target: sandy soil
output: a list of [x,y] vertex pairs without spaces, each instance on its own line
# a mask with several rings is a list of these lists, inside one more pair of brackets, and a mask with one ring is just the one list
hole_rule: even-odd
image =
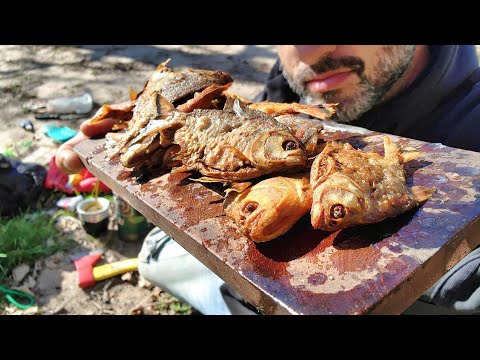
[[[123,45],[67,46],[0,46],[0,151],[4,151],[7,146],[13,146],[18,154],[18,160],[47,166],[59,145],[42,133],[42,127],[47,124],[66,125],[77,131],[80,123],[90,116],[104,103],[114,103],[129,99],[129,86],[137,91],[141,89],[158,64],[168,58],[172,58],[171,67],[177,69],[190,67],[226,71],[233,76],[236,83],[228,90],[243,97],[252,98],[260,91],[275,57],[274,46],[215,45],[211,46],[187,45],[148,45],[128,46]],[[114,230],[101,238],[95,239],[87,235],[76,219],[64,218],[61,225],[65,235],[72,239],[75,247],[40,260],[29,268],[25,277],[20,281],[12,281],[10,286],[19,286],[35,295],[38,306],[30,309],[26,313],[55,314],[169,314],[192,313],[192,309],[188,309],[168,294],[141,279],[136,272],[122,277],[118,276],[101,282],[91,289],[82,291],[77,285],[76,272],[69,255],[88,250],[105,249],[103,263],[137,256],[141,243],[125,243],[118,239]],[[78,95],[89,91],[94,101],[94,109],[83,118],[75,120],[36,120],[32,114],[21,107],[25,104],[40,103],[53,98]],[[28,132],[19,126],[18,121],[27,119],[34,124],[35,132]],[[3,313],[25,313],[9,306]],[[26,140],[31,143],[28,147],[20,145]]]

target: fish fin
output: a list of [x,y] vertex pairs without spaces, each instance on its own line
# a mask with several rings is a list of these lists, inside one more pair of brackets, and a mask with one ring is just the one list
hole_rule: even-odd
[[396,157],[401,154],[401,150],[399,146],[389,137],[388,136],[384,136],[384,146],[385,158],[389,158]]
[[209,86],[202,91],[195,94],[193,98],[182,104],[177,107],[177,110],[184,112],[191,112],[195,109],[207,109],[211,108],[214,100],[218,99],[221,94],[233,84],[233,81],[224,85],[213,84]]
[[407,152],[402,152],[400,155],[404,163],[417,158],[421,156],[422,154],[421,152],[417,151],[409,151]]
[[129,92],[130,100],[133,101],[135,101],[138,97],[138,92],[134,91],[132,87],[130,85]]
[[160,115],[156,118],[159,119],[164,119],[171,115],[175,110],[175,108],[173,104],[164,97],[162,96],[158,93],[156,93],[156,105],[158,110],[157,110]]
[[220,182],[224,184],[226,186],[231,181],[225,179],[209,177],[207,176],[202,176],[204,177],[196,178],[189,178],[190,180],[198,182],[207,183],[215,183]]
[[234,98],[230,96],[229,97],[227,94],[225,103],[223,109],[224,110],[233,110]]
[[384,140],[385,158],[400,158],[403,163],[405,163],[409,161],[418,158],[423,154],[420,152],[415,150],[414,148],[410,147],[407,148],[402,151],[401,147],[387,136],[384,136]]
[[321,104],[317,105],[317,107],[322,109],[327,112],[328,117],[329,116],[332,116],[336,111],[336,107],[340,104],[338,103],[330,103],[328,104]]
[[238,183],[232,183],[230,188],[225,191],[227,195],[230,191],[234,191],[240,193],[252,185],[252,182],[240,182]]
[[172,173],[179,172],[179,173],[188,172],[192,170],[192,168],[188,166],[183,165],[171,169],[171,171]]
[[168,64],[171,60],[171,58],[168,58],[168,59],[158,65],[156,71],[160,71],[161,72],[166,71],[170,71],[170,70],[167,66]]
[[428,199],[433,195],[436,190],[437,189],[433,187],[417,186],[412,186],[411,190],[415,199],[418,203],[422,203]]
[[92,125],[105,118],[105,115],[109,112],[111,108],[110,105],[106,104],[105,104],[100,107],[90,120],[86,121],[88,125]]
[[247,104],[243,103],[239,98],[235,98],[234,102],[233,103],[233,109],[237,116],[242,117],[246,116],[248,112],[248,108]]

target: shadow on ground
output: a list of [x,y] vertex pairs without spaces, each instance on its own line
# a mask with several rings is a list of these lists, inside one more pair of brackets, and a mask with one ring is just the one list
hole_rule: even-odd
[[[220,70],[229,72],[233,76],[235,80],[263,82],[270,69],[269,66],[256,65],[254,59],[263,57],[270,59],[275,59],[276,55],[273,49],[250,45],[243,46],[243,49],[231,55],[227,55],[223,53],[197,45],[186,45],[192,52],[185,51],[180,48],[165,49],[149,45],[115,46],[96,45],[80,45],[79,48],[91,50],[90,61],[101,61],[108,56],[125,57],[150,65],[156,66],[168,58],[172,59],[170,66],[175,69],[183,67],[204,68],[207,63],[210,70]],[[197,48],[202,53],[194,53]],[[117,65],[119,69],[122,65]],[[264,74],[258,74],[259,71]]]

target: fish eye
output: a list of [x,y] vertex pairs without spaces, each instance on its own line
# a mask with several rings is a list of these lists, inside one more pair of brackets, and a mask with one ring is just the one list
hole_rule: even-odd
[[242,210],[243,214],[246,216],[247,216],[254,212],[257,208],[259,204],[256,202],[249,202],[245,204]]
[[298,144],[295,142],[290,140],[286,140],[282,145],[282,148],[287,151],[289,151],[293,150],[298,149]]
[[345,207],[343,205],[339,204],[334,204],[330,209],[330,217],[334,219],[339,219],[344,217],[346,213]]

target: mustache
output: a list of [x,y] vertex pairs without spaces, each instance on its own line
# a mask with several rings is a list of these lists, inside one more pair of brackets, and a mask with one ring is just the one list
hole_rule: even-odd
[[319,73],[336,70],[342,68],[347,68],[352,69],[360,78],[364,72],[365,68],[365,64],[363,60],[357,57],[349,57],[335,58],[327,57],[310,66],[299,71],[296,75],[297,79],[307,80],[313,77]]

